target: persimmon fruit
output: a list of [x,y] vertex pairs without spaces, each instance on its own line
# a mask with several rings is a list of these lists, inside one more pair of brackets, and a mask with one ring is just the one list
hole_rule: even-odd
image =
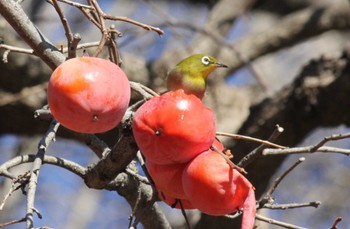
[[180,89],[176,91],[170,91],[160,96],[154,97],[142,105],[135,113],[133,120],[133,133],[137,144],[147,160],[157,164],[161,164],[184,163],[189,161],[200,153],[209,149],[215,138],[215,121],[213,112],[202,103],[202,101],[195,96],[186,94]]
[[170,196],[181,199],[186,198],[183,188],[182,183],[182,175],[183,171],[187,164],[177,164],[161,165],[153,163],[147,160],[146,165],[147,170],[153,181],[158,191],[158,192],[162,192],[166,193]]
[[188,199],[194,207],[207,214],[212,215],[224,215],[232,213],[240,209],[244,210],[243,216],[245,229],[253,228],[255,213],[255,198],[253,186],[250,183],[245,177],[236,170],[231,168],[222,155],[210,149],[207,151],[202,153],[189,162],[184,170],[182,179],[184,191]]
[[48,86],[48,103],[52,114],[57,121],[67,128],[78,132],[87,133],[96,133],[105,132],[115,127],[121,120],[128,106],[130,99],[130,85],[127,77],[121,68],[115,64],[107,60],[94,57],[78,57],[66,61],[57,67],[52,74]]

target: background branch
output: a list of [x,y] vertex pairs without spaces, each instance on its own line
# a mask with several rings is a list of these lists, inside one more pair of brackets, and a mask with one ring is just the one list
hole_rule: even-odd
[[66,59],[53,44],[48,41],[48,40],[31,21],[21,7],[18,2],[11,0],[7,1],[0,1],[0,13],[16,31],[27,44],[33,49],[35,54],[39,56],[51,69],[54,69],[61,63]]

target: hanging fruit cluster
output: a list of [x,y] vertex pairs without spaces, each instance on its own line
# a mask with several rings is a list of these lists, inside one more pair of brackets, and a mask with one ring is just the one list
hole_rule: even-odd
[[238,210],[243,210],[242,229],[253,229],[256,207],[254,189],[248,180],[236,170],[231,167],[223,156],[211,149],[212,144],[221,151],[225,150],[223,144],[214,138],[216,132],[214,115],[212,111],[204,105],[200,99],[193,95],[184,93],[182,89],[171,91],[158,97],[154,97],[141,106],[136,112],[133,121],[133,132],[136,142],[146,159],[146,167],[158,191],[159,198],[172,207],[187,209],[197,209],[209,215],[223,215],[232,213]]
[[78,132],[87,133],[98,133],[108,131],[118,125],[124,115],[129,104],[130,96],[130,87],[128,79],[122,70],[116,64],[104,59],[92,57],[80,57],[67,60],[55,69],[51,76],[48,86],[48,103],[52,114],[57,121],[67,128]]

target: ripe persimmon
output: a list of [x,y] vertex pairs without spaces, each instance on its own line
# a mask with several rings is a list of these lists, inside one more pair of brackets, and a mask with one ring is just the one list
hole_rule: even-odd
[[154,97],[141,106],[136,112],[133,119],[133,133],[137,144],[147,160],[157,164],[161,164],[184,163],[189,161],[197,155],[207,150],[213,142],[215,138],[215,121],[213,112],[202,103],[202,101],[195,96],[186,94],[180,89],[176,91],[171,91],[157,97]]
[[130,98],[130,87],[128,79],[122,69],[114,63],[104,59],[92,57],[80,57],[67,60],[56,68],[52,74],[48,86],[48,103],[52,114],[57,121],[67,128],[78,132],[87,133],[98,133],[107,131],[115,127],[121,120],[128,106]]
[[182,175],[183,171],[187,164],[175,164],[161,165],[153,163],[147,160],[146,165],[147,170],[153,181],[158,191],[166,193],[171,196],[175,198],[181,198],[179,199],[187,198],[183,190],[182,181]]
[[188,199],[194,207],[207,214],[212,215],[224,215],[232,213],[240,209],[244,210],[243,216],[245,229],[253,227],[255,214],[255,200],[254,189],[250,182],[241,174],[236,169],[232,169],[223,157],[222,155],[212,150],[208,150],[195,157],[192,161],[190,161],[184,170],[182,179],[184,191]]

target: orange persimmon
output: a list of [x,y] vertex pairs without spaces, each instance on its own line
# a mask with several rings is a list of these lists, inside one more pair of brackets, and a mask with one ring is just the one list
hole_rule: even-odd
[[176,91],[171,91],[157,97],[154,97],[141,106],[136,112],[133,119],[133,133],[137,144],[148,161],[158,164],[186,163],[199,154],[209,149],[215,138],[215,122],[214,115],[211,109],[207,108],[200,99],[193,95],[188,95],[181,89]]
[[121,120],[128,106],[130,98],[130,87],[128,79],[122,69],[114,63],[104,59],[92,57],[80,57],[67,60],[56,68],[52,74],[48,86],[48,103],[52,114],[57,121],[67,128],[78,132],[87,133],[98,133],[107,131],[115,127]]

